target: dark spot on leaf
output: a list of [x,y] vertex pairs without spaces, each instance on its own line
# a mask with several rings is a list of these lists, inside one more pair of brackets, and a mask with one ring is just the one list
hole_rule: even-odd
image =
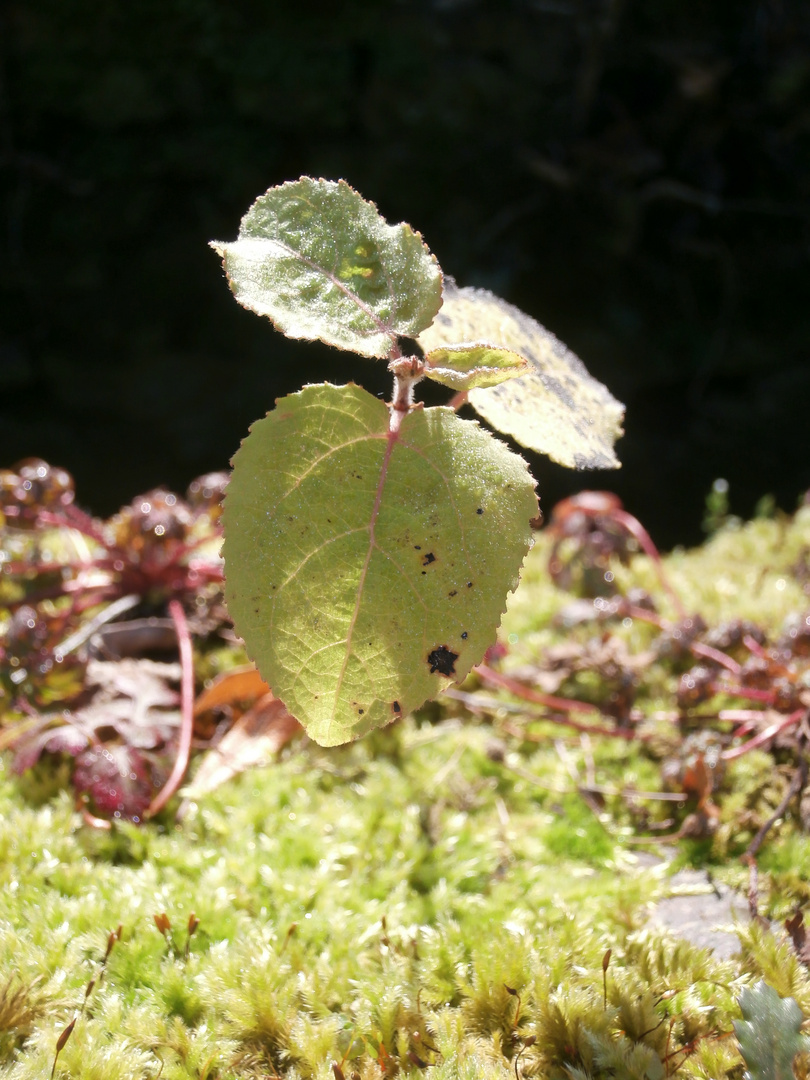
[[394,701],[392,704],[392,708],[395,713],[401,713],[401,709],[400,705],[398,701]]
[[455,674],[454,664],[457,659],[459,654],[452,651],[442,644],[428,654],[428,661],[431,673],[437,672],[443,675],[448,676]]
[[467,588],[472,588],[473,586],[473,582],[469,581],[471,582],[467,582]]
[[421,545],[414,545],[414,549],[417,550],[421,550]]
[[457,596],[457,590],[453,590],[448,593],[449,597],[454,597],[456,594]]
[[466,640],[468,636],[468,634],[465,630],[465,632],[462,632],[461,637],[464,640]]
[[424,556],[423,560],[422,565],[426,566],[436,561],[436,557],[431,551]]
[[358,710],[359,715],[363,715],[365,710],[361,708]]
[[478,515],[482,515],[484,512],[483,508],[478,508],[476,512]]

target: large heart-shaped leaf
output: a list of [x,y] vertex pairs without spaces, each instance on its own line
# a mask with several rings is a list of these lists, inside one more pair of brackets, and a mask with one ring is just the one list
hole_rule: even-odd
[[426,353],[459,341],[485,340],[515,351],[526,358],[531,366],[530,373],[491,388],[470,390],[469,403],[495,428],[514,437],[521,445],[545,454],[558,463],[575,468],[613,468],[620,467],[612,446],[621,433],[624,408],[601,383],[591,377],[579,359],[557,338],[529,316],[486,290],[458,287],[446,281],[443,306],[431,327],[419,334],[419,342]]
[[242,305],[273,320],[278,329],[291,338],[315,339],[371,357],[387,357],[395,335],[414,336],[429,325],[441,306],[442,272],[419,235],[406,224],[388,225],[374,206],[345,183],[304,178],[272,188],[256,200],[242,220],[237,241],[230,243],[215,241],[211,245],[222,257],[232,291]]
[[537,512],[535,488],[524,461],[473,422],[461,420],[450,408],[415,409],[405,416],[398,431],[389,432],[389,408],[359,387],[321,384],[279,400],[276,409],[254,425],[236,455],[224,507],[226,595],[233,619],[263,677],[314,739],[325,746],[346,742],[409,712],[467,674],[494,639],[508,592],[517,586],[520,565],[531,543],[530,520]]

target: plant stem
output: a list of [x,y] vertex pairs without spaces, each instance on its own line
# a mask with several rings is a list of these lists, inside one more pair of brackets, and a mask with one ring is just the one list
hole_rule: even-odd
[[802,707],[781,718],[754,737],[741,745],[722,752],[721,757],[726,761],[733,760],[769,741],[783,730],[799,722],[806,712],[806,708]]
[[484,664],[480,664],[475,669],[476,673],[487,683],[503,688],[524,699],[563,712],[571,712],[600,713],[598,706],[574,699],[567,699],[543,693],[527,686],[517,680],[510,678],[495,671]]
[[670,597],[678,615],[682,619],[686,619],[686,611],[677,593],[669,581],[665,573],[659,552],[648,532],[638,520],[631,514],[623,509],[615,509],[612,515],[617,522],[624,527],[626,531],[636,539],[647,556],[652,560],[661,585]]
[[188,766],[193,729],[194,679],[192,646],[191,637],[183,608],[178,600],[174,599],[169,602],[169,612],[174,623],[177,635],[181,662],[181,726],[177,753],[172,771],[164,786],[151,802],[145,813],[145,818],[153,817],[164,807],[179,788]]
[[709,686],[713,693],[740,698],[747,700],[761,702],[765,704],[773,704],[775,696],[773,691],[754,687],[736,686],[719,682],[714,682]]
[[398,432],[403,418],[413,406],[413,388],[423,378],[424,364],[418,357],[399,357],[389,362],[389,369],[394,377],[394,388],[392,401],[390,407],[390,422],[389,431],[393,434]]
[[734,674],[739,674],[741,670],[741,666],[724,652],[702,642],[695,641],[690,646],[690,651],[696,656],[703,657],[709,659],[722,666]]
[[[618,727],[610,728],[603,725],[585,723],[574,719],[568,714],[573,712],[602,714],[599,707],[579,700],[561,698],[539,692],[493,670],[482,664],[473,669],[484,681],[500,687],[527,701],[543,705],[563,715],[542,716],[532,713],[526,713],[527,718],[536,721],[560,724],[581,732],[623,739],[627,741],[637,740],[646,741],[647,736],[642,735],[632,729]],[[535,741],[527,732],[522,737],[530,741]]]

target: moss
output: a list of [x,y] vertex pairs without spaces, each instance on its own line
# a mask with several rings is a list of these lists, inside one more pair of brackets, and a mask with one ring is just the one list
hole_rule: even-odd
[[[552,1023],[550,1008],[576,1009],[584,1041],[627,1025],[638,990],[638,975],[614,982],[614,971],[638,969],[636,929],[660,887],[571,796],[554,809],[541,810],[530,787],[486,756],[486,728],[403,723],[393,755],[362,743],[328,753],[301,746],[278,766],[245,776],[190,809],[180,825],[114,826],[109,834],[88,832],[64,793],[40,808],[23,803],[17,781],[1,775],[0,804],[7,821],[0,920],[0,962],[13,967],[34,996],[1,1042],[4,1067],[15,1080],[49,1074],[58,1035],[83,1002],[89,980],[96,979],[84,1009],[58,1060],[56,1075],[75,1077],[157,1075],[174,1077],[325,1076],[332,1060],[363,1077],[419,1073],[418,1061],[436,1063],[436,1076],[503,1076],[520,1047],[522,1067],[538,1069],[544,1060],[573,1065],[586,1053],[526,1047],[520,1040]],[[601,960],[608,945],[613,949],[609,1010],[603,1011]],[[123,931],[103,966],[108,934],[120,924]],[[158,931],[153,916],[165,913],[169,920],[168,942]],[[201,920],[185,951],[191,911]],[[573,846],[564,844],[565,830],[584,833]],[[561,783],[560,761],[544,773]]]
[[[573,738],[548,721],[510,735],[506,710],[484,724],[449,702],[443,713],[434,710],[335,751],[299,743],[270,768],[250,773],[185,809],[184,817],[141,825],[116,822],[108,832],[87,829],[67,793],[40,777],[36,787],[0,770],[0,970],[16,974],[0,986],[0,1068],[14,1080],[50,1075],[58,1037],[75,1014],[79,1018],[55,1065],[57,1077],[293,1078],[349,1077],[428,1076],[440,1080],[485,1077],[738,1077],[741,1067],[731,1027],[741,986],[763,977],[810,1013],[810,976],[786,943],[756,924],[740,930],[744,948],[738,962],[724,962],[647,926],[648,907],[662,893],[662,868],[629,843],[639,822],[664,824],[673,805],[623,797],[622,790],[651,791],[661,786],[657,744]],[[807,544],[810,520],[804,511],[790,524],[767,521],[720,533],[697,552],[672,554],[666,566],[691,611],[699,607],[711,620],[745,613],[773,632],[807,601],[791,569]],[[721,813],[713,836],[681,842],[677,860],[703,866],[739,886],[748,874],[737,858],[787,790],[789,772],[760,750],[733,761],[715,794]],[[504,623],[515,665],[562,639],[584,640],[594,627],[559,630],[551,620],[571,599],[549,586],[543,564],[546,542],[542,535]],[[777,917],[809,898],[810,840],[789,815],[760,853],[761,901]],[[673,695],[673,669],[653,660],[639,681],[640,722],[666,749],[676,742],[653,716]],[[615,574],[657,589],[649,562],[640,556]],[[648,626],[612,627],[634,653],[653,640]],[[605,793],[587,803],[578,789],[589,775]],[[733,573],[740,586],[733,604],[722,582]],[[109,934],[122,926],[106,960]],[[154,919],[166,915],[165,937]],[[189,937],[192,912],[200,924]]]

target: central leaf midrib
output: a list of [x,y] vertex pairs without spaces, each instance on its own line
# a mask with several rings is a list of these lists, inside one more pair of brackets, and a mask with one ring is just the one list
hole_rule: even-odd
[[363,566],[359,578],[354,608],[349,624],[346,637],[344,656],[335,689],[330,724],[335,722],[341,690],[352,651],[352,642],[354,630],[362,601],[366,578],[372,555],[376,545],[375,527],[381,504],[391,458],[394,446],[399,439],[399,431],[388,432],[385,454],[382,462],[369,525],[369,541]]
[[[374,312],[372,308],[363,301],[332,272],[327,270],[317,262],[278,238],[274,238],[272,242],[277,244],[291,255],[304,263],[312,269],[320,273],[329,280],[349,298],[364,312],[375,325],[380,333],[391,334],[393,322],[396,316],[396,310],[395,295],[389,287],[394,306],[392,310],[389,324],[384,323]],[[371,333],[368,331],[357,331],[361,333]]]

